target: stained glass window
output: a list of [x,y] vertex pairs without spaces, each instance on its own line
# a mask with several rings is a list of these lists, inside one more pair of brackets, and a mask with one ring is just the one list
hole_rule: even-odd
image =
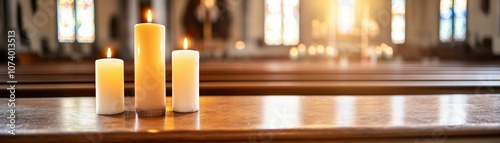
[[75,41],[75,40],[80,43],[93,43],[95,39],[94,4],[94,0],[57,0],[57,20],[58,38],[59,42],[64,43],[71,43]]
[[405,42],[405,30],[406,23],[405,19],[406,5],[406,1],[404,0],[392,0],[392,17],[391,36],[392,40],[394,44],[401,44]]
[[298,8],[299,4],[299,0],[283,0],[283,28],[283,44],[286,45],[297,45],[299,42],[299,10]]
[[265,34],[265,43],[269,45],[295,45],[299,43],[299,0],[265,0]]
[[454,0],[454,23],[454,40],[457,41],[464,41],[466,37],[466,30],[467,4],[467,0]]
[[452,40],[460,42],[460,41],[464,41],[466,36],[466,27],[467,5],[467,0],[441,0],[440,5],[440,22],[439,37],[441,42],[449,42]]
[[74,6],[74,1],[72,0],[58,0],[57,3],[57,12],[58,38],[59,42],[66,43],[74,42],[75,40],[75,18],[74,11],[75,13]]
[[338,6],[339,4],[338,13],[338,31],[342,34],[349,34],[353,32],[353,30],[355,23],[355,15],[356,15],[355,11],[356,1],[354,0],[338,0]]
[[92,0],[75,0],[77,1],[76,5],[77,15],[77,41],[80,43],[93,43],[95,38],[95,34],[94,13],[94,1]]

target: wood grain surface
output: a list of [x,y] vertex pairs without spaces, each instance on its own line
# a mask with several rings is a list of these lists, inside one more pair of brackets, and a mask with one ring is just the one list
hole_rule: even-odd
[[[326,95],[375,95],[402,94],[408,95],[429,94],[466,94],[489,93],[500,93],[500,66],[496,63],[480,63],[446,62],[434,64],[410,63],[382,63],[375,65],[351,64],[347,66],[342,66],[336,63],[307,61],[294,62],[288,61],[253,61],[249,62],[239,61],[232,62],[201,62],[200,67],[200,92],[204,95]],[[20,97],[36,97],[49,96],[53,97],[72,96],[92,96],[95,89],[94,81],[95,79],[93,63],[51,63],[28,65],[18,65],[16,72],[16,79],[18,83]],[[131,62],[126,62],[125,71],[126,95],[133,96],[134,69]],[[170,65],[167,63],[166,82],[167,95],[171,94],[171,78]],[[7,80],[7,74],[0,74],[0,80]],[[6,70],[0,68],[0,72]]]
[[[2,143],[15,142],[137,142],[153,141],[160,142],[168,141],[179,142],[183,141],[192,142],[420,142],[425,141],[450,142],[500,142],[500,95],[462,95],[390,96],[203,96],[200,100],[201,111],[193,113],[173,113],[170,107],[171,97],[167,98],[167,112],[165,116],[142,118],[137,117],[134,111],[134,98],[126,97],[126,109],[125,113],[109,116],[95,115],[95,100],[91,97],[37,98],[21,98],[16,100],[16,136],[7,135],[7,120],[0,120],[0,139]],[[9,115],[2,111],[0,118],[4,119]],[[0,102],[7,103],[7,99],[1,98]]]

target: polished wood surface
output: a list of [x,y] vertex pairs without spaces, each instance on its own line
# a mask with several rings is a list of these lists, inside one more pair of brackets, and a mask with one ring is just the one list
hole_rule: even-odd
[[[167,116],[143,118],[137,117],[133,111],[134,98],[126,97],[126,113],[110,116],[100,116],[95,114],[95,100],[91,97],[37,98],[22,98],[16,99],[16,136],[7,134],[7,111],[0,113],[0,138],[2,142],[142,142],[146,141],[231,142],[381,142],[423,142],[427,141],[442,142],[500,142],[500,95],[460,95],[392,96],[201,96],[200,101],[201,111],[194,113],[175,113],[167,106]],[[1,98],[0,102],[7,103],[7,99]],[[167,97],[168,106],[171,102],[171,98]]]
[[[200,67],[200,92],[205,95],[230,95],[234,94],[245,95],[339,95],[363,95],[412,94],[453,94],[500,93],[500,67],[498,63],[453,63],[449,62],[432,64],[414,63],[382,63],[375,65],[351,64],[347,66],[342,66],[336,63],[308,61],[293,62],[289,61],[258,61],[248,62],[237,61],[233,62],[201,62]],[[41,65],[21,65],[17,67],[16,75],[18,82],[19,92],[26,97],[55,96],[89,96],[94,94],[94,63],[49,63]],[[125,67],[125,77],[126,87],[125,92],[133,97],[133,65],[129,62]],[[170,91],[171,74],[169,65],[167,65],[166,79],[167,85],[166,90]],[[7,80],[7,75],[1,74],[0,79]],[[40,94],[40,90],[45,91]]]

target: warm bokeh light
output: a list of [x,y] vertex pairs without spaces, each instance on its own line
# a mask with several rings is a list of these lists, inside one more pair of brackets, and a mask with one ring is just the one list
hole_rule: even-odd
[[235,45],[234,45],[236,49],[241,50],[243,50],[244,49],[246,45],[244,41],[239,41],[235,42]]
[[375,51],[377,55],[381,55],[382,53],[382,47],[380,46],[376,46]]
[[393,48],[389,46],[387,46],[385,50],[386,52],[386,54],[391,55],[393,55]]
[[307,49],[305,45],[303,44],[299,44],[298,46],[298,50],[301,54],[302,53],[306,52],[306,48]]
[[322,45],[318,45],[317,48],[317,53],[320,54],[324,54],[325,52],[325,47]]
[[326,54],[331,57],[336,57],[338,55],[338,51],[334,48],[331,46],[327,46],[326,49]]
[[308,51],[309,55],[313,56],[316,55],[317,51],[315,46],[310,46],[308,49]]
[[156,129],[148,129],[147,132],[150,133],[158,133],[160,131]]
[[107,50],[107,58],[111,58],[111,51],[109,47]]
[[214,6],[215,2],[215,0],[204,0],[204,3],[207,8],[212,8]]
[[187,38],[184,38],[184,42],[183,47],[184,50],[187,50],[188,46],[188,43]]
[[148,10],[147,15],[147,19],[148,23],[151,23],[152,21],[152,16],[153,18],[151,11],[152,10]]
[[384,56],[387,56],[392,57],[392,56],[394,53],[393,48],[388,45],[384,43],[382,43],[382,44],[378,46],[375,49],[375,53],[376,51],[377,56],[382,56],[382,54],[387,54]]
[[295,47],[291,47],[293,48],[290,48],[289,54],[290,58],[294,59],[298,57],[299,52],[297,48]]

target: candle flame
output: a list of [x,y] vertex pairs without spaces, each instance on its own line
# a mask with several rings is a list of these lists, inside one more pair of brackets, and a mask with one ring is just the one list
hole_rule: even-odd
[[214,6],[215,2],[215,0],[204,0],[204,3],[207,8],[212,8]]
[[187,38],[184,38],[184,47],[183,47],[185,51],[187,49],[188,45],[188,43]]
[[151,23],[152,19],[152,15],[151,10],[148,10],[147,15],[147,19],[148,23]]
[[107,53],[107,58],[111,58],[111,52],[110,48],[108,48]]

